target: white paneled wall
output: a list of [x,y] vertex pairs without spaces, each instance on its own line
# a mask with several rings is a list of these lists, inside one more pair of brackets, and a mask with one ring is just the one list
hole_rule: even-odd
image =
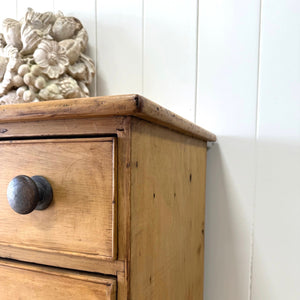
[[300,0],[263,0],[262,5],[261,39],[260,56],[257,143],[257,183],[255,204],[253,274],[252,299],[259,300],[270,299],[274,300],[289,299],[296,300],[300,299],[300,146],[300,8]]
[[143,2],[140,0],[131,0],[127,1],[121,0],[98,0],[97,3],[97,77],[98,84],[97,89],[97,95],[108,95],[130,93],[142,93],[142,76],[143,65],[142,61],[143,38]]
[[143,47],[144,53],[143,57],[144,61],[143,78],[143,93],[147,96],[157,101],[162,105],[190,120],[194,120],[195,112],[196,88],[197,54],[197,0],[144,0],[144,31],[143,38],[144,42]]
[[211,1],[201,0],[199,1],[198,62],[197,124],[214,131],[218,138],[218,144],[208,151],[208,164],[206,198],[206,223],[205,282],[204,295],[206,300],[233,299],[248,299],[250,280],[249,274],[252,251],[252,211],[255,192],[255,137],[258,59],[259,25],[260,5],[259,0],[243,1],[235,0]]
[[7,17],[18,18],[23,16],[28,6],[38,11],[62,11],[67,15],[74,15],[82,21],[89,34],[89,54],[95,61],[97,68],[96,79],[92,87],[92,95],[106,95],[132,93],[140,93],[177,113],[217,134],[219,141],[208,150],[205,265],[205,300],[300,300],[300,294],[300,104],[300,0],[87,0],[83,1],[55,0],[16,0],[5,3],[0,11],[0,21]]

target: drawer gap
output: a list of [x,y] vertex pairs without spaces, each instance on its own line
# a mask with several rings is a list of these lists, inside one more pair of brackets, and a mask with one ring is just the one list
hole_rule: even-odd
[[9,258],[0,258],[0,266],[2,262],[13,263],[16,267],[20,266],[20,268],[24,268],[21,266],[26,266],[28,267],[33,266],[42,267],[46,269],[46,270],[50,270],[55,271],[55,270],[59,271],[63,270],[64,271],[71,272],[78,275],[87,275],[92,276],[103,277],[112,279],[116,279],[118,277],[113,275],[97,272],[92,272],[79,270],[77,269],[57,267],[55,266],[35,263],[33,262],[27,262],[13,259]]
[[117,137],[117,134],[113,133],[109,134],[77,134],[71,135],[73,134],[63,135],[42,135],[38,136],[10,137],[2,137],[1,136],[0,141],[21,140],[36,140],[55,139],[67,139],[94,138],[113,137]]

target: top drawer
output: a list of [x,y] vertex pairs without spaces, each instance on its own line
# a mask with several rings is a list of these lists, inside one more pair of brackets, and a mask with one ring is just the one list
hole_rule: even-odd
[[[116,258],[115,230],[116,230],[114,181],[115,183],[115,138],[110,138],[53,139],[0,142],[0,245],[15,248],[51,253],[60,253],[75,256],[83,256],[96,257],[110,260]],[[9,205],[6,194],[8,184],[16,175],[26,175],[30,176],[39,175],[44,176],[51,184],[53,191],[53,203],[45,210],[39,211],[35,210],[27,215],[21,215],[14,212]]]

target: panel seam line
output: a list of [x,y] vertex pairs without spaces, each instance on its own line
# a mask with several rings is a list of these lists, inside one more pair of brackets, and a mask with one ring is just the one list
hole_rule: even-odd
[[197,103],[198,97],[198,59],[198,54],[199,44],[198,46],[199,40],[199,0],[197,0],[196,5],[196,41],[195,62],[195,88],[194,107],[194,123],[197,123],[197,111],[198,107]]
[[253,296],[252,292],[253,290],[253,283],[254,261],[254,248],[255,226],[255,210],[257,194],[257,164],[258,155],[257,150],[257,146],[259,126],[258,127],[259,119],[259,110],[260,88],[260,79],[261,57],[261,39],[262,17],[262,0],[260,0],[259,5],[259,22],[258,43],[258,47],[257,52],[258,56],[257,61],[257,72],[256,95],[256,104],[255,127],[254,150],[254,192],[252,206],[251,224],[250,243],[250,250],[249,273],[249,283],[248,300],[252,300]]
[[141,51],[142,53],[141,70],[141,82],[141,92],[143,96],[144,94],[144,74],[145,70],[144,66],[145,54],[145,18],[145,0],[142,0],[142,31],[141,35],[142,41],[142,47]]
[[98,90],[100,88],[98,85],[98,76],[97,72],[98,62],[98,9],[97,0],[95,2],[95,45],[96,49],[95,54],[95,63],[96,69],[94,81],[95,81],[94,86],[94,90],[95,96],[101,95],[100,94]]

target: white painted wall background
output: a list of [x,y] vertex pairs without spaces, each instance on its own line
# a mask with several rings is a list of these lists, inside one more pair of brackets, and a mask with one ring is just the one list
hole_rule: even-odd
[[61,10],[67,15],[73,15],[81,19],[89,33],[90,41],[89,53],[97,63],[97,77],[92,89],[95,95],[139,93],[178,113],[217,134],[218,142],[208,151],[205,265],[205,300],[300,300],[300,87],[300,0],[93,0],[75,1],[65,0],[29,1],[13,0],[1,5],[0,18],[21,18],[28,6],[38,11]]

